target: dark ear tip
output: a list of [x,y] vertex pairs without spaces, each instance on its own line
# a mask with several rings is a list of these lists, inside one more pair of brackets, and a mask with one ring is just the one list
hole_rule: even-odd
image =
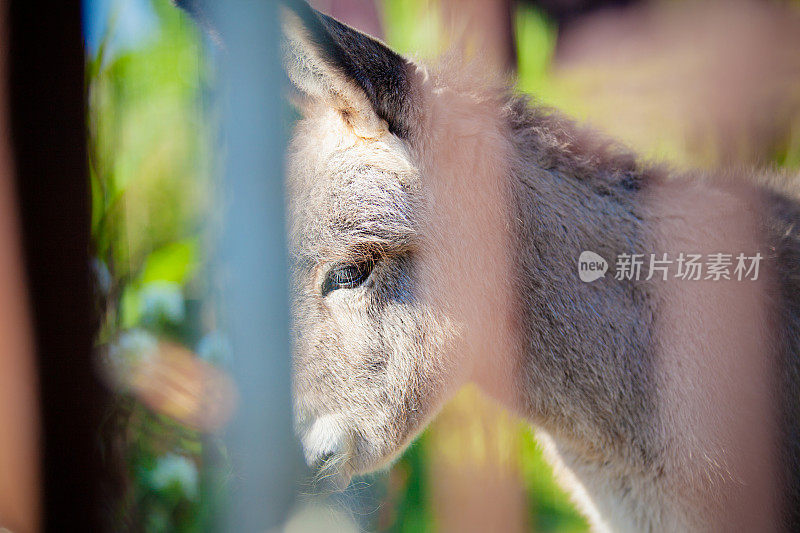
[[304,0],[281,0],[281,4],[282,4],[287,8],[294,12],[303,18],[301,15],[306,14],[314,14],[316,10],[310,6],[308,2]]
[[345,54],[328,30],[325,23],[326,16],[310,6],[305,0],[282,0],[282,4],[299,19],[302,26],[308,33],[307,38],[309,38],[314,45],[325,51],[326,55],[338,58]]
[[284,0],[283,4],[298,17],[307,34],[305,38],[321,53],[328,65],[347,77],[361,88],[365,93],[377,114],[386,121],[391,132],[401,137],[407,137],[410,130],[406,122],[408,107],[408,85],[410,81],[409,70],[412,66],[407,60],[375,39],[352,28],[314,9],[305,0]]
[[212,19],[207,2],[210,0],[172,0],[173,5],[183,10],[193,17],[200,27],[205,30],[212,39],[220,46],[224,46],[223,41]]
[[[363,90],[378,115],[388,123],[391,132],[404,138],[410,132],[405,120],[408,108],[408,71],[410,63],[378,41],[349,27],[314,9],[304,0],[281,0],[282,7],[296,16],[303,30],[303,40],[317,51],[327,67],[348,78]],[[210,7],[215,0],[172,0],[173,4],[191,14],[220,45],[224,46],[224,38],[216,30]]]
[[314,38],[317,39],[326,32],[321,18],[323,15],[304,0],[281,0],[281,4],[287,9],[300,19],[300,21],[305,28],[310,31]]
[[172,0],[173,5],[185,11],[200,21],[204,21],[206,18],[206,7],[202,1],[203,0]]

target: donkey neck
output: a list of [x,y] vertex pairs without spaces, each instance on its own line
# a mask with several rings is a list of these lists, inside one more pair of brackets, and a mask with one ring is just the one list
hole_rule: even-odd
[[769,295],[774,293],[768,272],[758,282],[704,282],[645,280],[617,280],[611,272],[590,284],[579,280],[578,256],[587,249],[606,259],[611,270],[618,254],[639,254],[724,253],[753,255],[761,249],[760,193],[754,187],[727,180],[669,179],[661,169],[637,165],[633,156],[594,138],[558,116],[511,101],[508,107],[511,139],[516,158],[510,186],[514,200],[513,236],[517,257],[518,309],[524,342],[518,364],[523,413],[552,437],[551,454],[568,467],[573,493],[588,496],[583,506],[599,530],[605,525],[616,530],[681,529],[717,525],[740,526],[750,520],[776,516],[775,413],[770,401],[776,367],[772,358],[772,312]]

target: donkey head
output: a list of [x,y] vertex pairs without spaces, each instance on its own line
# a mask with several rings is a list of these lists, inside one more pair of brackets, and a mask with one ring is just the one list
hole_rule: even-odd
[[414,114],[422,105],[414,91],[424,71],[375,40],[299,3],[285,14],[285,57],[289,77],[298,90],[302,118],[296,125],[288,156],[290,244],[293,262],[294,388],[297,423],[308,463],[333,467],[346,479],[353,474],[375,469],[390,461],[434,414],[447,387],[442,352],[447,336],[444,322],[419,295],[418,257],[421,244],[423,198],[415,139],[420,135]]
[[[287,157],[289,237],[293,284],[294,389],[296,422],[309,464],[329,467],[343,482],[352,475],[379,468],[392,460],[436,412],[449,393],[474,371],[468,349],[454,344],[470,323],[435,296],[449,289],[429,289],[436,272],[446,271],[450,278],[468,280],[458,291],[472,291],[473,300],[490,301],[499,291],[481,281],[492,277],[485,266],[463,261],[453,263],[431,260],[431,249],[440,257],[453,256],[452,242],[471,249],[476,239],[487,243],[486,231],[502,219],[494,215],[471,228],[458,224],[461,213],[448,212],[448,205],[431,205],[430,183],[458,184],[483,205],[492,200],[469,178],[503,166],[482,155],[487,139],[500,138],[470,87],[465,92],[443,84],[440,77],[398,55],[378,41],[310,8],[303,0],[294,0],[283,10],[285,64],[302,117],[295,126]],[[202,19],[201,3],[188,0],[175,1]],[[442,167],[455,179],[440,179]],[[467,342],[478,350],[485,348],[471,339]],[[472,110],[455,104],[459,101],[473,105]],[[502,254],[488,251],[494,259]]]

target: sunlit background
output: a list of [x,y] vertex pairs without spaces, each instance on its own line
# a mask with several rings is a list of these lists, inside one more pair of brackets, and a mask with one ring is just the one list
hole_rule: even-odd
[[[119,481],[119,497],[108,497],[107,513],[120,530],[195,531],[212,528],[232,475],[220,430],[236,406],[236,391],[225,370],[234,353],[219,320],[215,273],[210,264],[215,253],[219,117],[215,105],[213,60],[219,46],[167,0],[87,0],[85,19],[94,266],[103,318],[97,342],[98,359],[108,383],[118,394],[103,426],[104,459]],[[562,32],[544,10],[529,2],[518,5],[513,17],[519,90],[610,133],[647,156],[679,167],[747,164],[800,169],[800,54],[796,54],[798,3],[698,5],[681,1],[597,13]],[[325,531],[360,529],[405,532],[464,530],[462,520],[477,520],[464,509],[478,509],[488,531],[586,531],[587,524],[556,484],[528,425],[483,398],[476,389],[466,388],[388,472],[357,480],[344,494],[330,494],[311,479],[297,479],[298,513],[286,527],[291,531],[306,531],[310,523],[325,524]],[[448,47],[438,3],[426,0],[384,0],[376,3],[385,42],[402,53],[429,60]]]

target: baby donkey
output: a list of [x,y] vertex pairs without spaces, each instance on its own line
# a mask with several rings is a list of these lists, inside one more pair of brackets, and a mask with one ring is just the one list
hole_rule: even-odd
[[532,102],[471,66],[451,61],[429,68],[397,55],[383,44],[295,1],[284,13],[286,66],[303,116],[295,128],[288,155],[289,225],[293,268],[294,386],[297,423],[308,462],[337,472],[344,479],[389,465],[461,384],[472,381],[533,424],[562,481],[597,531],[670,531],[800,529],[800,411],[800,208],[789,180],[749,173],[681,174],[641,162],[625,149]]

